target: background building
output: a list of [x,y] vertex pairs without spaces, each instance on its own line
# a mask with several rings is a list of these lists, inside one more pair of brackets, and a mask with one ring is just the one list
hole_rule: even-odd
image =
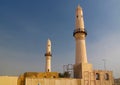
[[120,78],[116,78],[118,79],[114,79],[114,81],[115,85],[120,85]]

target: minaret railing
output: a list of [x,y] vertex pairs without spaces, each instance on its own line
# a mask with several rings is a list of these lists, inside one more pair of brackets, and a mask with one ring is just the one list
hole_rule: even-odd
[[79,29],[75,29],[73,32],[73,36],[75,36],[76,33],[84,33],[86,37],[87,35],[87,31],[84,29],[81,30],[80,27]]

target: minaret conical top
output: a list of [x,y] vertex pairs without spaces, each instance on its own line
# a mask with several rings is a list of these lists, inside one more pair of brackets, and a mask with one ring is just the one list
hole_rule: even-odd
[[80,8],[81,10],[81,7],[79,3],[77,8]]
[[80,5],[79,4],[76,10],[76,29],[79,29],[84,30],[84,24],[83,13],[82,9]]
[[51,53],[51,41],[48,37],[46,48],[46,53]]

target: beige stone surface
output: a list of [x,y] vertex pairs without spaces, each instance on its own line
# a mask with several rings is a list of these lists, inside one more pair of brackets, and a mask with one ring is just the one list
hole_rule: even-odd
[[78,78],[83,79],[85,75],[86,72],[92,72],[92,64],[84,63],[82,63],[78,65],[75,64],[74,67],[74,78]]
[[[47,78],[45,79],[52,78],[58,78],[59,76],[57,72],[28,72],[24,73],[24,74],[19,76],[17,84],[20,85],[25,85],[25,81],[27,78],[36,79],[42,79]],[[44,81],[44,83],[45,83],[45,82]]]
[[14,77],[10,76],[12,77],[8,76],[0,76],[0,85],[17,85],[17,81],[18,77]]
[[74,79],[62,78],[50,79],[52,78],[45,79],[47,78],[41,79],[39,79],[27,78],[25,82],[25,85],[39,85],[37,84],[42,85],[81,85],[81,80],[79,79]]
[[46,56],[46,62],[45,66],[46,64],[45,71],[46,72],[51,72],[51,56]]
[[[95,79],[96,81],[95,80],[96,85],[114,85],[114,81],[112,71],[104,70],[93,70],[93,71],[95,75]],[[99,79],[97,81],[96,78],[96,73],[99,74]],[[105,76],[107,73],[108,76],[107,77]],[[107,79],[106,80],[106,78],[107,78]]]

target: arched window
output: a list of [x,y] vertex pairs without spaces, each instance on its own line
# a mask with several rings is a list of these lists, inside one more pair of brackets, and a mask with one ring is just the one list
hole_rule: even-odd
[[109,80],[109,74],[107,73],[106,72],[104,76],[105,80]]
[[96,73],[95,78],[96,76],[96,80],[100,80],[100,74],[98,73]]

